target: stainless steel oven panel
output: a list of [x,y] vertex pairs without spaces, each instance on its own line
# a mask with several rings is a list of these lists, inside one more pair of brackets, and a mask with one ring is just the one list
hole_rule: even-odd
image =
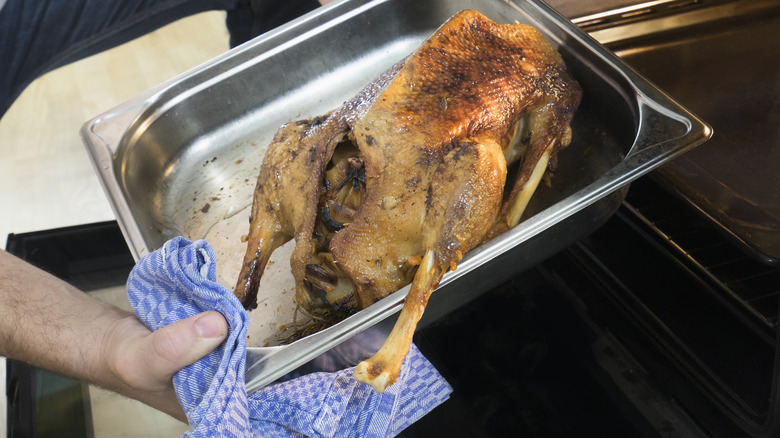
[[[177,234],[192,238],[206,237],[213,246],[229,240],[233,246],[244,232],[255,178],[266,146],[281,123],[320,114],[338,106],[376,76],[415,49],[432,32],[458,10],[472,7],[500,23],[524,22],[537,26],[563,55],[569,69],[584,89],[583,103],[573,122],[573,143],[560,154],[559,167],[549,187],[540,187],[522,224],[470,252],[456,269],[445,276],[426,311],[426,321],[464,304],[498,282],[538,262],[594,230],[615,211],[629,182],[706,140],[712,134],[708,126],[649,83],[586,34],[541,1],[456,0],[394,1],[348,0],[332,3],[220,56],[84,124],[81,134],[135,258],[140,258]],[[401,309],[407,287],[344,321],[314,335],[288,345],[248,349],[247,390],[253,392],[370,327],[375,326]],[[239,252],[227,259],[241,259]],[[215,228],[223,232],[216,239]]]
[[780,20],[780,3],[774,0],[716,0],[703,2],[688,2],[683,6],[669,0],[665,14],[662,6],[650,8],[643,4],[630,11],[592,16],[573,20],[593,30],[592,35],[615,51],[618,55],[712,125],[716,134],[708,144],[662,166],[656,174],[666,187],[676,192],[705,217],[742,246],[745,253],[766,264],[780,266],[780,172],[780,107],[777,103],[780,80],[780,39],[775,36]]

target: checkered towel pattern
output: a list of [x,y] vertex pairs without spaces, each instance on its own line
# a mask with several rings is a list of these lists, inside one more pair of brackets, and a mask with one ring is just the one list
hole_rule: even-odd
[[377,394],[370,386],[354,381],[351,368],[332,373],[320,372],[268,386],[247,397],[244,380],[248,315],[232,292],[216,283],[216,261],[212,248],[203,240],[194,242],[178,237],[167,242],[163,247],[140,260],[131,273],[128,282],[128,296],[135,313],[152,330],[207,310],[217,310],[227,317],[230,328],[227,340],[206,357],[176,373],[172,382],[192,428],[184,437],[381,437],[394,436],[448,398],[452,388],[413,345],[397,382],[382,394]]

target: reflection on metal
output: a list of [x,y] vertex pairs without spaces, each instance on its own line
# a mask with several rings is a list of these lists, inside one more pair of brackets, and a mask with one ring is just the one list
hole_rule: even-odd
[[718,3],[722,3],[726,0],[656,0],[654,1],[644,2],[620,8],[579,17],[573,18],[572,21],[585,30],[590,32],[609,27],[613,27],[647,19],[652,19],[679,13],[685,10],[689,10]]
[[650,35],[673,31],[677,32],[688,27],[717,20],[740,16],[771,9],[777,6],[777,2],[772,0],[658,0],[609,11],[573,18],[573,22],[588,32],[602,44],[625,43],[637,38],[645,38]]

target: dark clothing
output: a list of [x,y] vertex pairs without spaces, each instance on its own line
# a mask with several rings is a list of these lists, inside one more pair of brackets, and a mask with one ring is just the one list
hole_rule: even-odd
[[227,10],[226,24],[230,33],[230,46],[235,46],[319,6],[317,0],[58,0],[7,0],[0,10],[0,118],[7,111],[13,102],[32,81],[47,72],[70,63],[122,44],[185,17],[210,10]]

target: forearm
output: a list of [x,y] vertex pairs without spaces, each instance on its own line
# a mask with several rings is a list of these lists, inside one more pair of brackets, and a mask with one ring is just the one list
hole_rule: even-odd
[[223,341],[228,331],[227,322],[219,312],[208,311],[172,323],[151,333],[133,314],[93,299],[88,295],[60,280],[0,250],[0,355],[23,361],[39,367],[83,380],[138,400],[183,421],[187,418],[178,402],[171,378],[180,369],[204,357]]
[[83,292],[56,278],[0,250],[0,354],[73,377],[91,381],[106,380],[101,375],[105,373],[104,366],[101,362],[99,349],[103,342],[102,338],[115,322],[130,315],[126,312],[93,299]]
[[137,388],[132,385],[132,379],[144,376],[130,376],[130,381],[122,373],[122,361],[131,359],[123,356],[123,351],[110,351],[131,339],[142,339],[150,334],[133,314],[93,299],[89,295],[50,275],[0,250],[0,355],[29,363],[38,367],[83,380],[142,401],[181,420],[185,419],[169,381],[151,388]]

